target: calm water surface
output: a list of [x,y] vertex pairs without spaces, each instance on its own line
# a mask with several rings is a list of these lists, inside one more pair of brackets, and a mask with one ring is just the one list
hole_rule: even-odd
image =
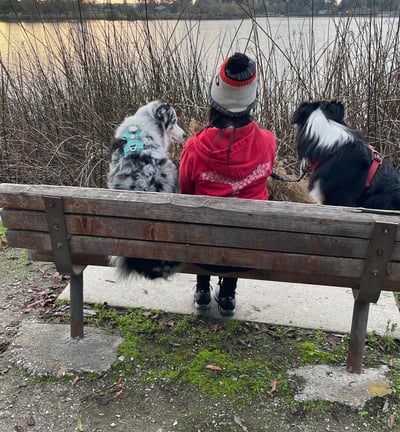
[[255,54],[258,48],[266,59],[273,57],[274,61],[283,65],[290,64],[290,58],[297,55],[301,58],[322,58],[335,39],[337,32],[350,34],[355,38],[367,38],[375,31],[382,29],[384,34],[394,32],[397,26],[398,18],[335,18],[321,17],[297,18],[272,17],[258,19],[256,24],[251,20],[185,21],[157,21],[153,22],[117,21],[102,21],[50,23],[8,23],[0,22],[0,59],[5,66],[11,70],[24,59],[30,56],[39,57],[45,62],[51,60],[57,50],[73,50],[78,37],[84,43],[84,34],[94,37],[105,50],[121,44],[135,56],[140,55],[144,44],[165,44],[167,40],[172,55],[184,56],[193,51],[201,54],[201,58],[211,70],[227,55],[235,51],[246,51]]

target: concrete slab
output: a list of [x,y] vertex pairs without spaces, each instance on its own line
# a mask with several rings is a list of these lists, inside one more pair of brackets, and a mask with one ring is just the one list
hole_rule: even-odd
[[[340,333],[346,333],[350,331],[353,305],[353,297],[351,289],[275,282],[239,279],[237,293],[237,309],[234,319],[321,330]],[[214,317],[221,317],[214,301],[211,310],[204,312],[197,312],[193,305],[193,297],[195,281],[195,275],[177,274],[168,280],[147,281],[141,278],[133,278],[128,281],[119,281],[114,268],[90,266],[84,271],[84,301],[91,304],[106,303],[115,307],[138,307],[162,310],[169,312],[187,314],[207,314]],[[400,339],[400,316],[392,293],[383,292],[377,304],[371,304],[368,330],[384,335],[390,327],[395,327],[393,336]],[[59,298],[69,301],[69,286]],[[215,286],[218,278],[214,277],[211,282]]]
[[323,400],[331,402],[337,402],[358,408],[362,408],[368,400],[374,397],[381,397],[391,394],[392,390],[389,382],[385,375],[389,369],[387,366],[366,369],[360,374],[351,374],[341,367],[325,365],[312,365],[290,370],[289,375],[299,376],[305,380],[304,388],[295,396],[295,400],[302,401]]
[[118,347],[123,340],[122,338],[91,327],[85,327],[85,339],[70,339],[70,325],[46,324],[25,321],[19,330],[19,334],[12,345],[11,350],[14,363],[31,374],[42,376],[55,376],[60,377],[66,374],[76,374],[86,372],[94,372],[101,373],[107,371],[116,359]]

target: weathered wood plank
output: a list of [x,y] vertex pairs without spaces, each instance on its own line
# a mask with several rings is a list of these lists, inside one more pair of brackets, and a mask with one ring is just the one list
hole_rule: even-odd
[[[84,235],[122,239],[133,239],[144,240],[149,239],[153,241],[195,244],[210,246],[221,246],[242,249],[267,250],[271,251],[354,258],[365,258],[369,240],[356,238],[339,237],[267,230],[188,223],[161,222],[136,219],[116,218],[95,216],[67,215],[65,218],[68,234]],[[4,209],[3,219],[10,230],[37,231],[44,232],[48,231],[47,219],[44,213],[38,212]],[[398,257],[400,261],[400,242],[397,249],[399,252]]]
[[[0,206],[24,209],[43,210],[42,195],[62,196],[66,213],[90,214],[121,217],[176,221],[189,223],[194,220],[220,225],[244,227],[249,226],[256,228],[297,232],[306,228],[306,232],[355,237],[369,238],[375,221],[394,223],[400,223],[400,212],[390,212],[318,205],[268,201],[264,202],[250,200],[192,196],[185,195],[119,191],[103,189],[64,187],[60,186],[22,185],[1,184],[0,189]],[[397,238],[400,242],[400,232]]]
[[[109,255],[130,256],[150,259],[175,260],[180,262],[226,266],[226,265],[246,268],[268,270],[275,270],[298,273],[323,274],[327,276],[339,274],[347,277],[360,278],[363,270],[364,260],[356,259],[326,257],[250,250],[243,251],[233,248],[217,247],[211,248],[203,246],[162,242],[131,241],[122,239],[115,241],[113,239],[82,236],[72,236],[69,245],[72,254]],[[6,236],[12,246],[47,251],[52,251],[49,235],[44,233],[9,231]]]
[[[205,274],[218,275],[223,274],[229,277],[238,277],[248,279],[266,280],[275,281],[285,281],[295,283],[301,283],[319,285],[325,286],[326,285],[349,288],[357,288],[359,282],[358,278],[352,277],[345,277],[338,275],[332,275],[329,279],[324,275],[317,275],[298,273],[288,273],[287,271],[265,270],[255,270],[227,272],[225,267],[221,273],[216,270],[207,270],[194,264],[185,264],[179,271],[180,273],[197,274]],[[107,256],[80,254],[72,254],[72,263],[78,265],[90,265],[109,266],[109,261]],[[30,259],[37,261],[54,262],[54,256],[52,252],[29,250]],[[398,286],[398,283],[389,282],[384,289],[391,290]]]

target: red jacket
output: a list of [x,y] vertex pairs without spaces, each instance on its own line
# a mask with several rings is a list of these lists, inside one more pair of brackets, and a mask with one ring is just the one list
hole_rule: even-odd
[[228,129],[207,128],[197,133],[186,142],[181,155],[179,176],[181,193],[185,194],[227,197],[268,200],[268,193],[265,181],[272,171],[274,163],[276,148],[276,142],[275,137],[270,131],[260,128],[254,120],[249,124],[236,130]]

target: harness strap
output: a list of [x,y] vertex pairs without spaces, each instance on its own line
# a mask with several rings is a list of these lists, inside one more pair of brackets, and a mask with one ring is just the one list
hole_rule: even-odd
[[372,180],[374,177],[379,167],[383,163],[383,159],[381,155],[374,147],[370,146],[367,146],[370,148],[372,155],[372,162],[369,171],[365,186],[365,188],[366,188],[370,187]]
[[[383,158],[381,154],[372,146],[368,146],[371,151],[372,161],[367,178],[365,185],[365,189],[366,188],[370,187],[372,181],[379,167],[383,162]],[[321,162],[321,160],[317,160],[313,164],[312,163],[310,168],[311,172],[314,172]]]

